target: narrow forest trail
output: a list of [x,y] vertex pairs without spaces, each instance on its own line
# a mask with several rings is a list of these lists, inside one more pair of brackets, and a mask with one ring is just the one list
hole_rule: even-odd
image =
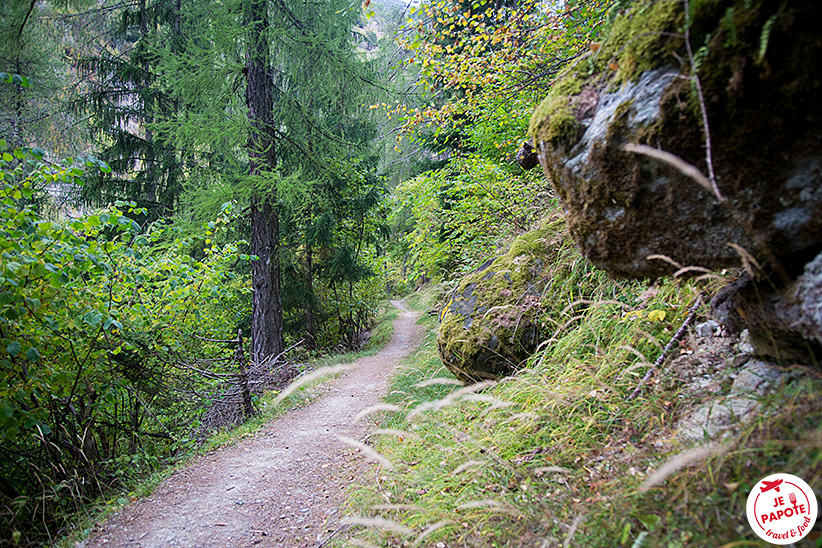
[[84,548],[119,547],[163,548],[168,547],[316,547],[339,527],[344,490],[354,477],[371,469],[361,454],[338,440],[337,434],[360,440],[366,434],[366,425],[353,419],[359,411],[378,402],[387,389],[389,378],[403,357],[410,353],[422,339],[422,328],[415,323],[419,315],[405,308],[400,301],[391,301],[401,312],[394,324],[394,334],[386,347],[376,355],[356,360],[352,369],[325,385],[325,394],[307,406],[291,412],[268,424],[252,437],[204,456],[160,484],[151,496],[129,505],[119,514],[97,527],[90,537],[77,546]]

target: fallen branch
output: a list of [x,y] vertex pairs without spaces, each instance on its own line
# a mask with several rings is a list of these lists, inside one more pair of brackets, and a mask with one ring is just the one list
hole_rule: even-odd
[[698,309],[702,303],[702,298],[699,294],[695,303],[690,307],[688,315],[680,327],[670,340],[654,363],[645,374],[637,386],[628,398],[629,401],[634,399],[640,394],[642,387],[650,378],[656,369],[658,369],[663,364],[674,345],[678,343],[682,338],[686,330],[693,320],[696,315]]

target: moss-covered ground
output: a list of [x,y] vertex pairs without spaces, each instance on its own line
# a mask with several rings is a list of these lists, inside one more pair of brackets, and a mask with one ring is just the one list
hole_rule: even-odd
[[563,288],[551,281],[560,278],[554,275],[554,268],[564,264],[557,257],[575,253],[572,242],[566,231],[564,221],[554,216],[545,220],[540,227],[513,240],[508,251],[493,260],[491,264],[464,277],[441,308],[439,334],[440,355],[453,372],[461,379],[495,378],[513,372],[533,349],[537,332],[546,330],[546,325],[539,325],[552,317],[539,318],[543,306],[556,311],[557,293]]

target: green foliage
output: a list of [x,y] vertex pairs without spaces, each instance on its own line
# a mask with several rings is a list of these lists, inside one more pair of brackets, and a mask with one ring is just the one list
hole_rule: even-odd
[[532,228],[554,201],[548,185],[538,172],[523,173],[514,163],[513,155],[527,137],[527,126],[539,90],[544,90],[567,65],[588,51],[590,42],[597,39],[609,2],[579,1],[561,11],[537,2],[467,2],[443,0],[411,8],[406,34],[400,43],[409,51],[408,65],[420,73],[416,84],[425,98],[422,105],[412,104],[414,99],[372,105],[400,123],[399,144],[406,137],[433,152],[428,155],[440,161],[438,167],[398,186],[393,215],[392,278],[395,284],[457,278],[493,256],[504,242]]
[[518,147],[523,124],[533,108],[536,92],[544,91],[565,67],[587,51],[591,42],[597,41],[610,1],[580,0],[558,9],[555,5],[531,1],[507,2],[441,0],[425,3],[411,10],[408,26],[414,37],[402,42],[414,55],[408,62],[418,65],[421,75],[418,86],[432,95],[444,93],[448,99],[441,105],[430,104],[422,108],[400,108],[392,110],[405,123],[404,128],[410,132],[426,124],[437,132],[454,127],[469,133],[478,126],[497,127],[493,140],[484,143],[510,152]]
[[396,270],[394,276],[400,280],[413,280],[426,277],[437,280],[458,277],[492,256],[508,239],[531,228],[540,216],[539,209],[552,200],[539,173],[529,172],[513,175],[497,163],[477,155],[451,160],[446,168],[425,173],[400,185],[395,192],[395,204],[392,213],[397,242],[392,252]]
[[247,313],[247,304],[236,297],[247,290],[244,283],[229,272],[229,264],[238,259],[238,243],[217,244],[214,237],[224,229],[232,212],[227,205],[223,217],[203,229],[207,237],[198,241],[175,239],[173,226],[161,222],[143,229],[132,217],[145,213],[126,203],[81,217],[58,222],[45,220],[34,207],[53,183],[78,184],[85,165],[108,169],[97,159],[55,165],[41,162],[44,152],[39,149],[4,151],[0,160],[0,253],[3,259],[0,280],[0,437],[3,518],[0,528],[3,537],[38,523],[51,530],[64,512],[134,475],[144,474],[191,437],[205,402],[176,395],[168,388],[209,390],[209,380],[181,374],[177,356],[207,352],[213,355],[232,350],[212,344],[210,348],[193,336],[200,333],[224,339],[236,334],[236,326]]
[[282,255],[285,265],[284,302],[287,324],[293,332],[302,333],[304,329],[309,340],[317,347],[332,347],[340,343],[351,349],[359,346],[367,329],[373,324],[385,293],[381,275],[384,269],[383,246],[386,212],[384,183],[363,160],[351,160],[346,163],[331,159],[325,169],[315,169],[316,179],[308,181],[292,178],[280,185],[282,240],[289,251]]
[[25,0],[8,0],[0,3],[0,36],[4,37],[0,45],[0,134],[14,148],[29,145],[41,145],[46,142],[51,143],[51,149],[61,155],[71,155],[82,149],[75,139],[83,133],[75,118],[64,111],[62,102],[66,99],[65,92],[75,81],[75,75],[70,72],[65,57],[76,43],[70,35],[68,23],[61,16],[75,8],[82,8],[90,3],[86,0],[50,3],[32,2]]
[[17,85],[24,88],[30,88],[31,86],[28,77],[17,74],[9,74],[4,72],[0,72],[0,82]]
[[146,212],[148,218],[168,217],[174,213],[183,187],[185,168],[179,152],[154,134],[152,123],[177,115],[181,107],[157,73],[158,50],[177,49],[181,41],[180,13],[166,7],[163,2],[143,2],[138,6],[125,8],[118,18],[106,18],[107,30],[113,37],[107,48],[95,48],[91,54],[76,60],[77,71],[90,82],[70,103],[71,110],[84,116],[99,153],[113,169],[106,172],[93,174],[80,192],[83,203],[100,207],[119,199],[135,200]]
[[671,474],[665,483],[643,493],[638,488],[644,476],[684,448],[675,438],[675,421],[704,402],[704,394],[684,394],[677,371],[662,369],[659,382],[651,381],[638,399],[629,399],[640,378],[684,319],[699,289],[694,283],[660,282],[650,288],[640,283],[617,282],[567,254],[559,258],[546,316],[552,328],[543,349],[532,357],[527,368],[489,388],[471,391],[457,385],[438,358],[433,319],[426,320],[431,333],[393,381],[387,400],[401,409],[382,415],[380,428],[392,429],[375,437],[374,448],[394,465],[394,471],[380,470],[381,482],[361,482],[352,495],[353,514],[392,520],[415,531],[408,537],[374,527],[349,531],[337,546],[347,546],[354,538],[378,545],[408,544],[489,547],[562,546],[701,546],[741,542],[754,537],[745,520],[745,500],[753,482],[776,469],[790,468],[819,486],[819,450],[807,441],[819,434],[818,381],[808,379],[788,384],[762,401],[763,409],[752,422],[729,434],[734,448],[728,453],[692,463]]
[[[181,198],[181,216],[203,219],[212,215],[214,206],[230,199],[242,204],[263,196],[277,198],[284,321],[287,337],[296,341],[304,337],[310,347],[357,346],[374,320],[376,307],[383,294],[376,280],[382,268],[381,251],[384,234],[384,181],[376,175],[378,161],[370,144],[377,132],[370,112],[363,108],[364,97],[372,90],[373,67],[356,54],[351,29],[358,21],[360,10],[335,0],[306,5],[267,4],[269,40],[277,46],[271,49],[272,98],[271,113],[277,129],[269,154],[276,164],[255,177],[248,177],[249,159],[245,146],[253,129],[248,120],[244,94],[245,55],[236,37],[248,38],[249,28],[238,19],[243,3],[234,1],[217,5],[189,2],[182,5],[180,42],[176,47],[158,46],[153,52],[158,84],[178,108],[154,119],[147,127],[163,142],[174,145],[188,169],[187,189]],[[248,239],[248,228],[237,223],[233,228]]]

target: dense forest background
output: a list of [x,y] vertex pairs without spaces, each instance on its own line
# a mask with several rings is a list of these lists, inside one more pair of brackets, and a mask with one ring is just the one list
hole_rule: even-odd
[[555,198],[540,172],[522,172],[514,157],[526,136],[529,116],[554,78],[591,51],[619,8],[606,0],[442,0],[430,3],[324,0],[306,4],[269,0],[205,2],[194,0],[10,0],[0,8],[0,255],[0,537],[33,544],[59,536],[79,508],[186,454],[208,433],[254,414],[261,390],[289,380],[311,356],[361,346],[388,295],[405,293],[432,279],[450,285],[516,236],[535,227]]

